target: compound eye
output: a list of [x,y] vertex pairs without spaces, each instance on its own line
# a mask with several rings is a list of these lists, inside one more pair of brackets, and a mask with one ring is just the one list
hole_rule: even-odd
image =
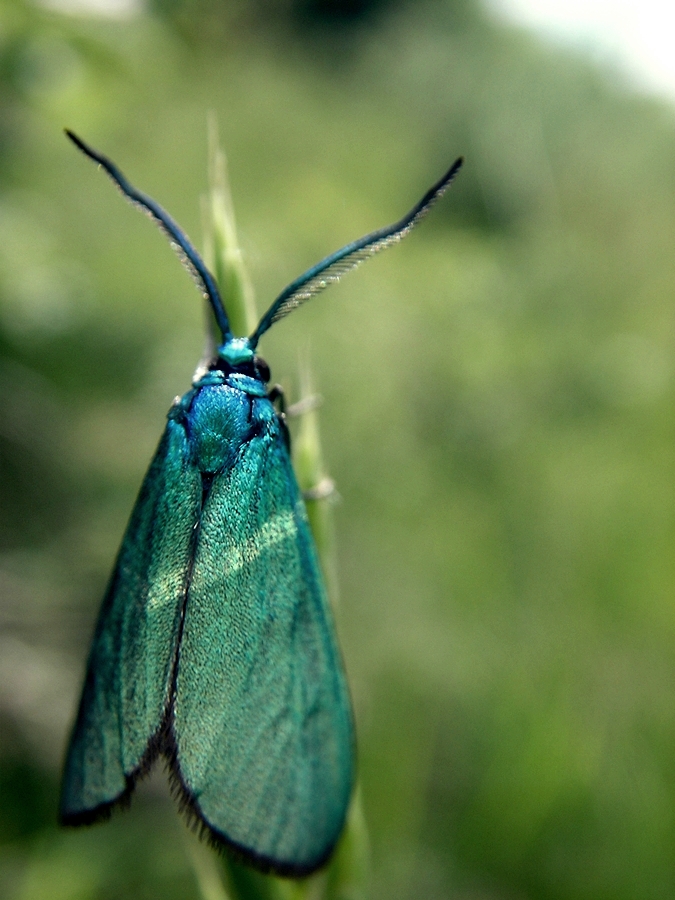
[[265,360],[261,357],[256,356],[254,360],[254,365],[259,378],[265,383],[268,383],[271,377],[270,369]]

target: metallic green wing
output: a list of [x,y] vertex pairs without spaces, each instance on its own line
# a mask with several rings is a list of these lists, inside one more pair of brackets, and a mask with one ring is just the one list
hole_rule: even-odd
[[[216,475],[203,508],[179,652],[172,729],[175,744],[173,769],[188,809],[200,820],[214,842],[236,847],[251,863],[284,874],[303,875],[319,867],[328,857],[340,834],[350,797],[353,778],[353,730],[349,696],[331,616],[304,507],[276,416],[264,415],[256,434],[242,445],[234,466]],[[256,404],[263,413],[272,406],[265,399]]]
[[184,427],[170,419],[140,492],[126,532],[95,631],[82,697],[68,752],[62,787],[60,814],[64,824],[79,824],[107,816],[114,805],[128,798],[137,777],[147,770],[162,746],[161,731],[168,708],[183,609],[202,494],[201,476],[191,462]]

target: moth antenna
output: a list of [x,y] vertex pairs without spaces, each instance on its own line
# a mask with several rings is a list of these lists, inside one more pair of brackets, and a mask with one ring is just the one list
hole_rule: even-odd
[[459,157],[437,183],[433,185],[408,214],[394,224],[372,232],[349,244],[325,258],[307,271],[284,289],[265,314],[250,339],[251,346],[255,347],[261,337],[273,324],[341,278],[345,274],[392,244],[397,243],[415,227],[450,186],[463,163],[463,158]]
[[225,341],[232,336],[227,315],[214,278],[209,272],[199,254],[186,235],[168,213],[157,203],[148,196],[132,186],[120,170],[112,161],[89,146],[69,129],[65,129],[65,133],[78,149],[101,166],[126,198],[150,217],[165,234],[185,267],[191,275],[204,296],[212,306],[216,320]]

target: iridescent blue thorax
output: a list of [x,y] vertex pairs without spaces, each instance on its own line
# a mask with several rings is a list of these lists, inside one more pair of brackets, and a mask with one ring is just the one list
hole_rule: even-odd
[[169,410],[168,418],[184,429],[190,446],[191,456],[201,472],[214,474],[234,465],[240,448],[256,435],[267,434],[271,440],[279,440],[280,444],[287,445],[287,434],[285,426],[268,397],[266,385],[258,375],[252,361],[233,368],[218,358],[213,364],[217,368],[212,368],[195,381],[191,389]]

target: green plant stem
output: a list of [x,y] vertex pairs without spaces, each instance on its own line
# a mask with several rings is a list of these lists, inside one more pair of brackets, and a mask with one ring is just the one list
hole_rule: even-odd
[[[203,900],[365,900],[368,872],[368,837],[358,787],[354,794],[344,832],[328,869],[302,880],[293,880],[263,875],[227,858],[221,867],[210,850],[189,839],[189,854]],[[216,118],[211,114],[208,123],[209,191],[202,204],[205,238],[205,262],[216,278],[233,332],[236,336],[251,334],[257,323],[254,295],[238,243],[225,157],[219,145]],[[293,460],[300,488],[310,495],[307,501],[308,516],[334,610],[337,603],[337,581],[330,484],[324,469],[316,404],[311,404],[300,416],[300,422],[293,444]],[[309,363],[306,357],[300,363],[300,388],[302,397],[311,398],[313,387]],[[207,351],[213,351],[215,325],[211,316]]]

